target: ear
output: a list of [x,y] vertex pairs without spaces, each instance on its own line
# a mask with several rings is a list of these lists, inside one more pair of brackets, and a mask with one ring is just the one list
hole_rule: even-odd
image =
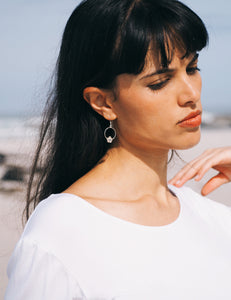
[[106,119],[109,120],[113,120],[117,118],[117,116],[114,111],[112,105],[113,100],[112,92],[108,90],[101,89],[96,87],[88,87],[84,89],[83,94],[84,99],[86,100],[93,109],[94,110]]

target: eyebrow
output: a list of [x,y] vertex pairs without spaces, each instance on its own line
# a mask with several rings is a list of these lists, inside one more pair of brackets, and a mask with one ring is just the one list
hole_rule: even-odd
[[[141,80],[152,76],[159,75],[165,73],[173,73],[176,69],[167,68],[164,68],[160,69],[156,71],[149,74],[145,75],[144,76],[139,79]],[[196,61],[198,59],[199,55],[199,53],[196,53],[193,57],[189,63],[189,65]],[[185,57],[184,55],[181,59],[183,60]]]
[[167,68],[163,68],[161,69],[160,69],[152,73],[146,75],[140,78],[140,80],[156,75],[162,74],[165,73],[172,73],[176,70],[174,69]]

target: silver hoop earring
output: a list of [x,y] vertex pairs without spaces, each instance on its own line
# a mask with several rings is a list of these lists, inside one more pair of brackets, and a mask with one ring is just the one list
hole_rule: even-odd
[[107,141],[107,143],[112,143],[116,136],[116,131],[114,127],[113,126],[112,121],[110,121],[110,123],[109,127],[107,127],[104,131],[104,136]]

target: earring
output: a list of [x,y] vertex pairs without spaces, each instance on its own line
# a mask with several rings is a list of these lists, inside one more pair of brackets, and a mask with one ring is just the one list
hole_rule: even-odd
[[114,127],[113,126],[112,121],[110,121],[110,123],[109,127],[107,127],[104,131],[104,137],[106,138],[107,142],[108,143],[112,143],[116,136],[116,131]]

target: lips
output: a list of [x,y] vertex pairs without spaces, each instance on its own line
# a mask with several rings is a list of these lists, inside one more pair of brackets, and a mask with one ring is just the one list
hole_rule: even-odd
[[183,119],[177,123],[179,126],[184,127],[191,127],[189,128],[199,127],[201,123],[201,111],[197,110],[199,111],[193,112],[188,115]]

